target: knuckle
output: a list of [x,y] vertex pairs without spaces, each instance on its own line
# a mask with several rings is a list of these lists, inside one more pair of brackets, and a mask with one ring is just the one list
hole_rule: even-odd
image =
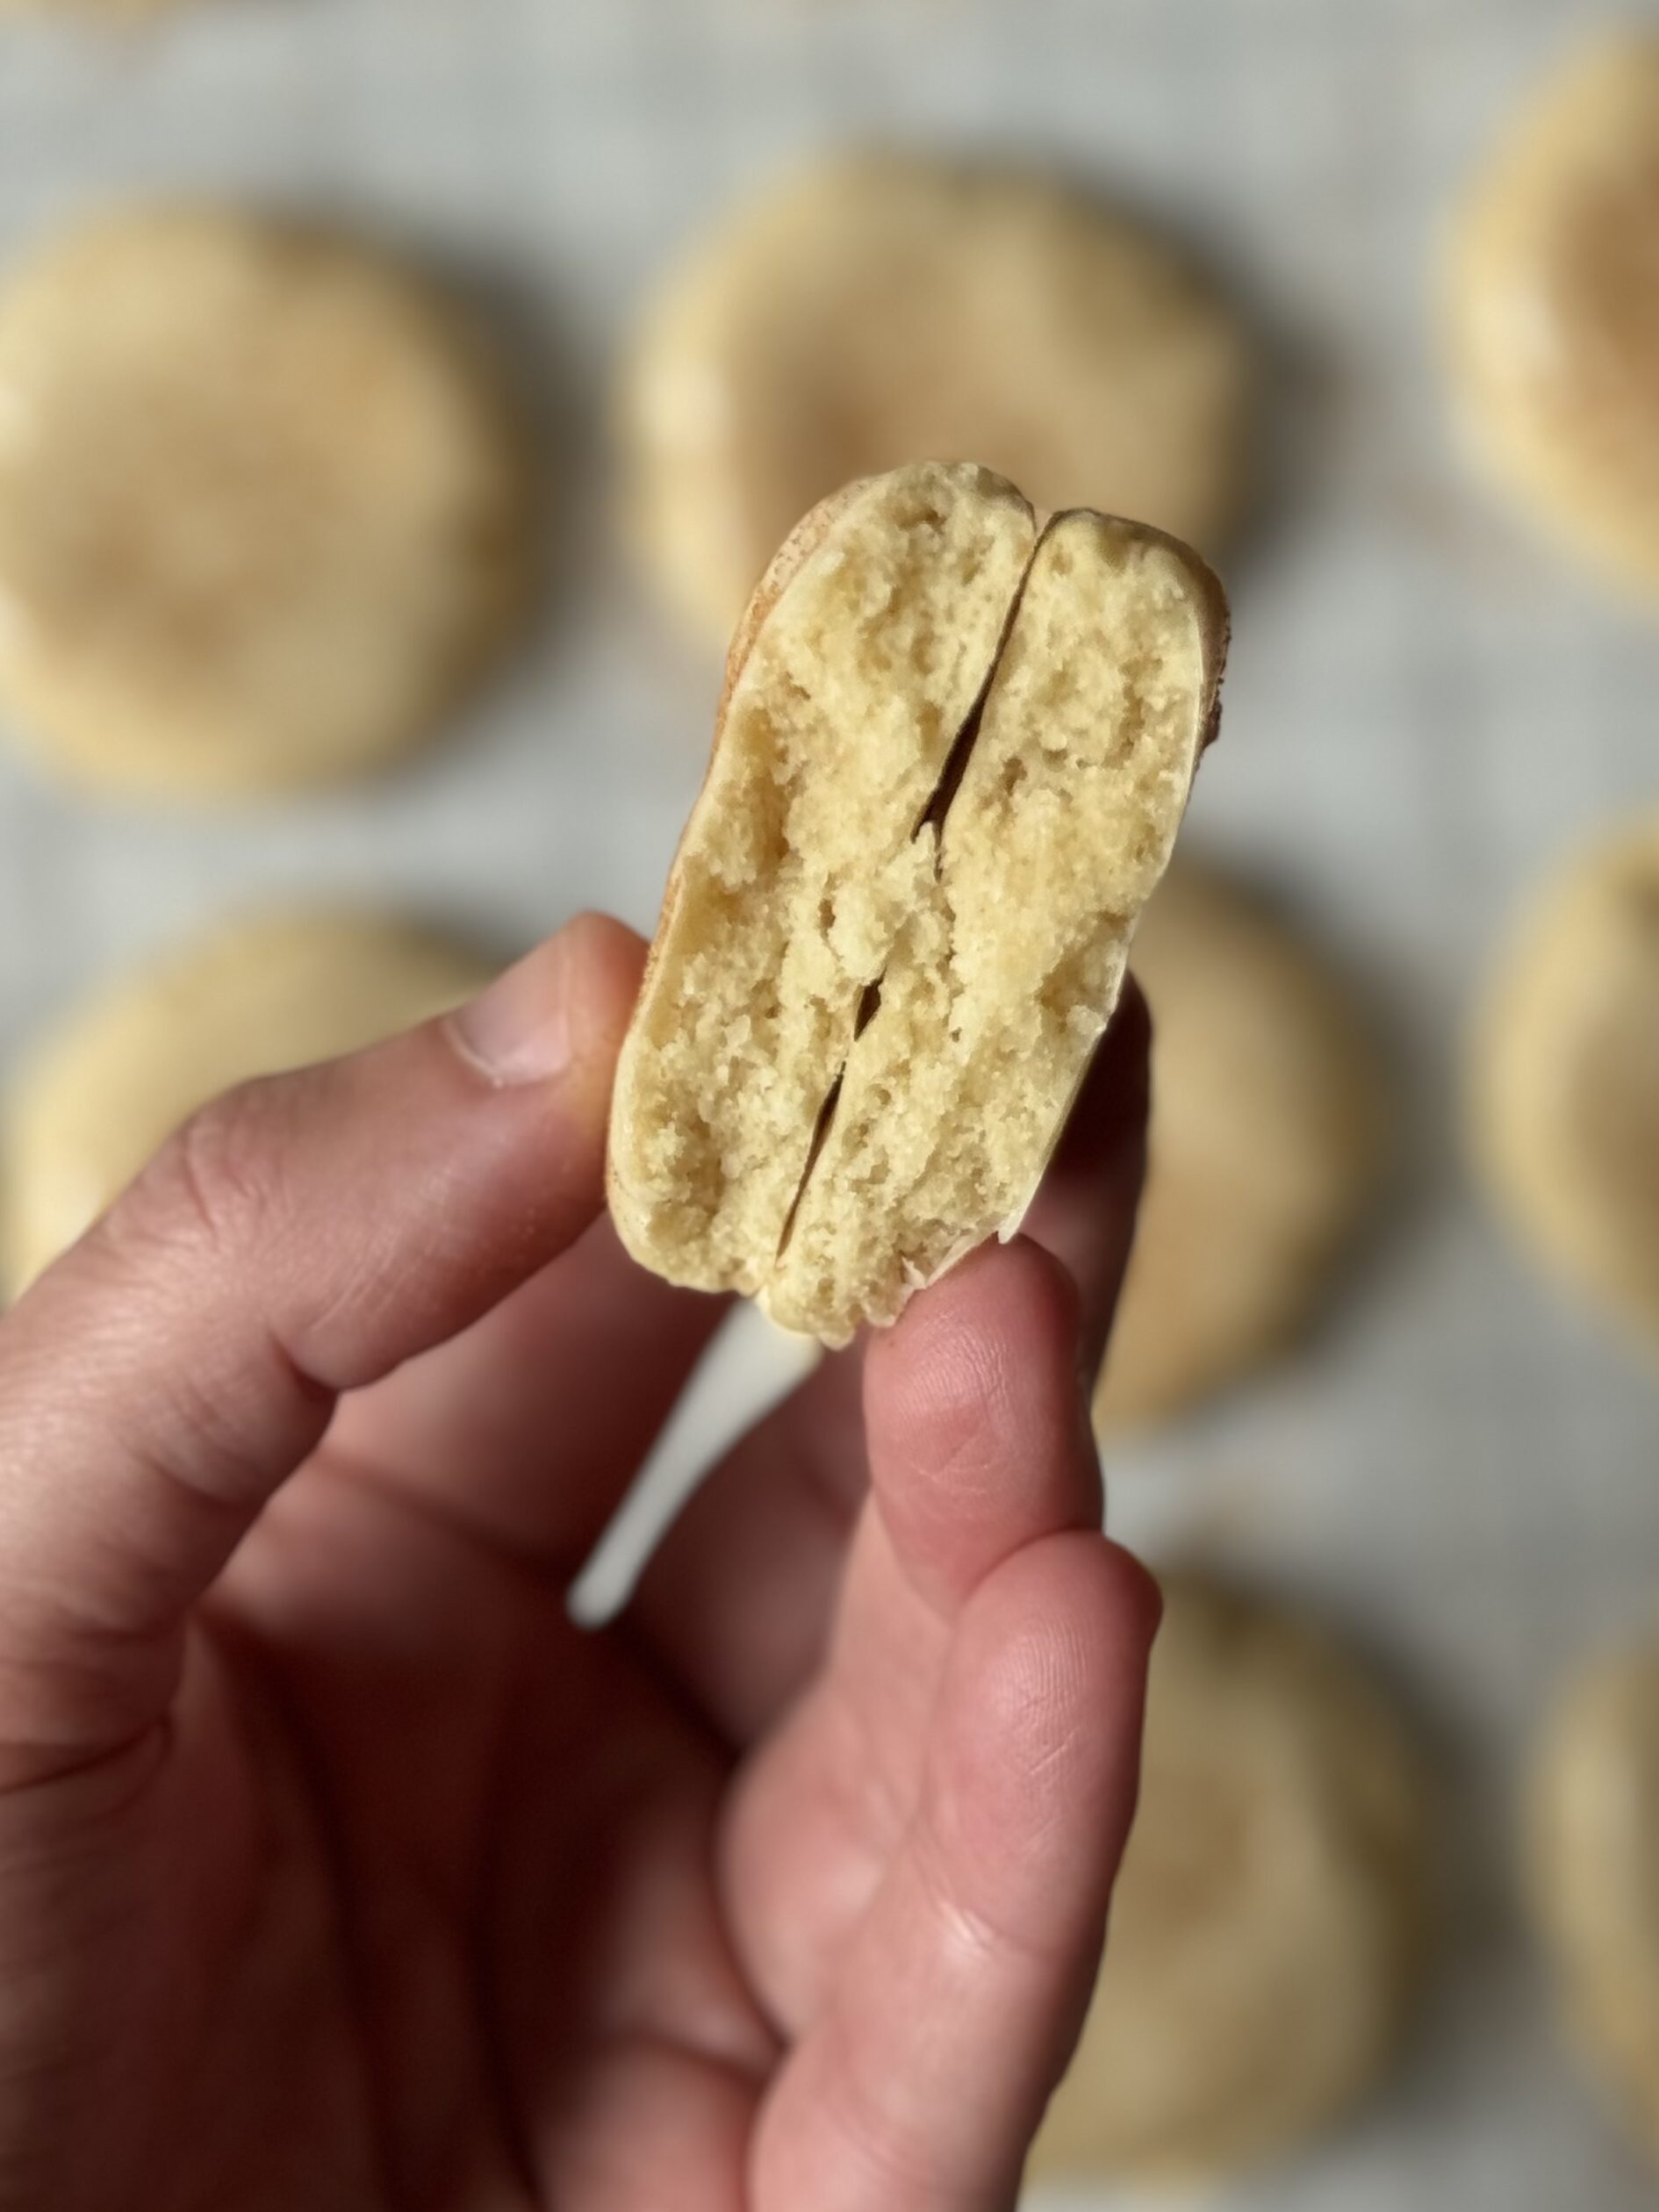
[[256,1241],[276,1198],[273,1166],[280,1149],[270,1145],[269,1090],[265,1083],[252,1083],[227,1092],[198,1110],[166,1141],[108,1217],[108,1233],[116,1243],[151,1249],[182,1249],[201,1258],[241,1253]]

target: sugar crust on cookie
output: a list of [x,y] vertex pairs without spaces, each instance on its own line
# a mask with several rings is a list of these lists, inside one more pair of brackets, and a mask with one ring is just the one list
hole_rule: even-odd
[[1095,1411],[1105,1436],[1167,1418],[1255,1370],[1281,1353],[1316,1308],[1375,1196],[1386,1140],[1386,1086],[1375,1045],[1356,1016],[1344,985],[1311,942],[1227,874],[1183,855],[1153,895],[1136,937],[1132,966],[1152,1009],[1153,1083],[1148,1167],[1131,1259]]
[[1659,2160],[1659,1897],[1655,1897],[1652,1871],[1659,1850],[1659,1643],[1651,1638],[1605,1654],[1583,1670],[1557,1698],[1535,1754],[1528,1792],[1526,1847],[1527,1887],[1533,1911],[1556,1965],[1569,2024],[1584,2055],[1651,2157]]
[[1497,966],[1473,1027],[1468,1067],[1469,1137],[1475,1162],[1519,1239],[1545,1268],[1605,1311],[1649,1351],[1659,1352],[1659,816],[1620,832],[1582,855],[1538,892]]
[[1515,120],[1471,190],[1452,241],[1447,302],[1452,356],[1469,435],[1497,475],[1599,566],[1650,594],[1659,593],[1659,38],[1648,33],[1603,39],[1544,88]]
[[493,363],[462,315],[386,255],[316,228],[202,204],[117,209],[48,239],[5,278],[0,305],[0,718],[59,772],[89,784],[169,797],[212,798],[344,777],[378,766],[425,737],[497,650],[525,606],[532,562],[527,452]]
[[1427,1792],[1420,1759],[1390,1702],[1346,1651],[1300,1617],[1189,1576],[1166,1580],[1166,1612],[1153,1657],[1139,1809],[1113,1898],[1108,1952],[1076,2059],[1052,2104],[1031,2161],[1036,2175],[1118,2174],[1189,2180],[1232,2173],[1282,2155],[1326,2128],[1372,2084],[1396,2049],[1419,1975],[1426,1932]]
[[636,536],[671,600],[702,633],[723,639],[782,532],[833,486],[926,456],[972,454],[1026,490],[1040,509],[1073,504],[1142,519],[1213,553],[1243,505],[1250,456],[1252,354],[1238,323],[1174,249],[1133,219],[1041,175],[888,152],[837,155],[776,183],[718,227],[670,279],[643,327],[623,384],[620,415]]
[[11,1074],[0,1113],[0,1271],[9,1289],[18,1290],[97,1217],[169,1133],[211,1097],[248,1079],[343,1053],[446,1009],[484,986],[492,969],[481,953],[436,931],[403,919],[348,908],[251,916],[203,932],[68,1012],[26,1052]]

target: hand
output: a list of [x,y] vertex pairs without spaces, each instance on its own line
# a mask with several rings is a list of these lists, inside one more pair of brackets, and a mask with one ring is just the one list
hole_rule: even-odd
[[1029,1238],[967,1260],[881,1339],[827,1362],[715,1469],[613,1628],[579,1632],[564,1596],[721,1314],[625,1260],[600,1210],[607,1090],[642,954],[618,924],[575,923],[463,1012],[345,1061],[250,1087],[207,1109],[0,1325],[0,2208],[26,2212],[357,2212],[421,2206],[456,2212],[973,2212],[1012,2203],[1026,2144],[1081,2021],[1131,1800],[1154,1591],[1106,1539],[1080,1376],[1095,1366],[1128,1242],[1145,1108],[1145,1014],[1116,1024]]

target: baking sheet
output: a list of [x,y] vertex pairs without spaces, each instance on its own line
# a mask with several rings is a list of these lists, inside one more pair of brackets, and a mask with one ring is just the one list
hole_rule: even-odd
[[262,811],[193,817],[71,799],[0,754],[0,1053],[78,990],[226,908],[315,890],[388,895],[527,939],[589,902],[647,924],[704,750],[715,672],[665,641],[609,539],[601,459],[607,370],[649,276],[718,205],[806,147],[857,134],[1034,153],[1121,189],[1195,240],[1257,317],[1275,352],[1279,448],[1266,528],[1232,572],[1237,626],[1225,739],[1203,774],[1193,834],[1278,886],[1364,979],[1398,1074],[1405,1152],[1387,1228],[1309,1355],[1196,1425],[1113,1462],[1113,1525],[1130,1537],[1203,1552],[1310,1598],[1368,1646],[1421,1719],[1442,1779],[1447,1914],[1428,2016],[1393,2087],[1325,2151],[1220,2201],[1284,2212],[1391,2212],[1407,2201],[1502,2212],[1625,2212],[1653,2194],[1562,2055],[1515,1900],[1512,1805],[1521,1751],[1552,1679],[1590,1641],[1645,1612],[1659,1579],[1659,1389],[1514,1264],[1462,1183],[1453,1113],[1457,1030],[1473,984],[1518,894],[1567,839],[1659,793],[1659,626],[1610,600],[1469,482],[1449,439],[1433,354],[1432,260],[1446,202],[1512,97],[1584,25],[1569,0],[212,0],[140,40],[7,24],[0,36],[0,255],[87,203],[145,190],[226,189],[343,212],[407,240],[474,286],[542,381],[558,499],[555,586],[543,630],[455,741],[393,782]]

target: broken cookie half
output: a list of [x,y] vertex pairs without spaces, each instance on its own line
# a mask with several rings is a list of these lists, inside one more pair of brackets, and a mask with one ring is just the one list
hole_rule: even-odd
[[972,465],[916,464],[843,491],[810,514],[772,562],[734,642],[709,771],[672,871],[645,981],[619,1066],[610,1132],[610,1202],[619,1233],[638,1260],[676,1283],[752,1295],[785,1327],[840,1344],[863,1323],[890,1323],[911,1294],[987,1238],[1016,1230],[1116,1002],[1138,915],[1168,861],[1200,754],[1214,731],[1227,624],[1220,585],[1195,554],[1155,530],[1086,512],[1039,521],[1012,485]]

